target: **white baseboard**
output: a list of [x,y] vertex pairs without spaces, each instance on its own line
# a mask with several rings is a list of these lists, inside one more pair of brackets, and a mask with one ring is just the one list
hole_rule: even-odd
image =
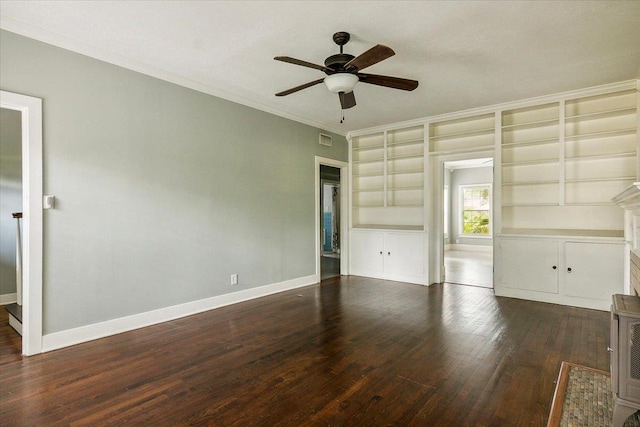
[[480,245],[458,244],[452,244],[451,246],[451,250],[469,251],[484,252],[493,252],[493,246],[491,245]]
[[11,293],[9,294],[0,294],[0,305],[5,305],[15,303],[17,302],[17,293]]
[[9,314],[9,324],[12,328],[18,332],[18,334],[22,336],[22,323],[16,319],[13,315]]
[[42,351],[46,352],[105,337],[199,313],[221,307],[277,293],[317,283],[316,274],[286,281],[208,298],[146,312],[89,325],[44,335],[42,339]]

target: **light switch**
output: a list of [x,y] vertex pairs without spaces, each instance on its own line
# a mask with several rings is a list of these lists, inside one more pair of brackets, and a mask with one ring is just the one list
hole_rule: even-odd
[[54,208],[55,204],[55,196],[51,195],[44,195],[43,198],[43,209],[50,209]]

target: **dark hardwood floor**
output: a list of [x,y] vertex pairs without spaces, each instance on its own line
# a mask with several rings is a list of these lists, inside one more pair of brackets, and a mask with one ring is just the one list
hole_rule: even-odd
[[16,356],[4,316],[1,323],[0,382],[0,423],[4,426],[104,425],[321,426],[545,426],[560,365],[564,360],[608,371],[609,314],[604,312],[496,297],[491,289],[445,284],[428,287],[355,277],[330,279],[318,284],[28,358]]

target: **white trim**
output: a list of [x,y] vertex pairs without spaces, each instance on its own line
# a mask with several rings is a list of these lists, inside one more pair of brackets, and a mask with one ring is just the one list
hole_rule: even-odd
[[111,53],[84,43],[73,40],[68,38],[16,20],[3,14],[0,23],[0,29],[11,32],[43,42],[108,63],[181,86],[256,109],[314,127],[324,129],[340,135],[345,135],[345,130],[337,127],[329,127],[325,124],[278,109],[229,92],[193,81],[181,76],[141,63],[135,60]]
[[8,322],[11,327],[22,336],[23,334],[23,326],[21,322],[16,319],[13,315],[9,314],[9,317]]
[[315,275],[311,275],[281,282],[199,300],[128,316],[50,334],[44,335],[43,340],[42,351],[46,352],[82,343],[180,318],[226,306],[317,283]]
[[546,95],[509,102],[449,113],[394,123],[389,125],[383,125],[351,131],[347,133],[347,138],[381,132],[387,130],[416,126],[433,122],[458,119],[478,115],[494,113],[498,111],[520,108],[571,99],[596,95],[625,90],[634,89],[640,86],[640,80],[626,80],[626,81],[611,83],[598,86]]
[[456,153],[435,153],[438,155],[429,156],[429,164],[428,173],[424,174],[428,177],[428,201],[427,205],[432,207],[425,210],[428,215],[427,220],[429,237],[428,241],[429,283],[441,283],[445,280],[444,261],[444,245],[443,214],[444,164],[449,161],[455,161],[482,158],[494,158],[494,154],[493,150],[482,150],[474,152]]
[[4,91],[0,91],[0,107],[20,111],[22,115],[22,173],[23,205],[22,242],[23,276],[22,280],[23,288],[23,323],[22,354],[29,355],[40,353],[42,348],[42,291],[43,269],[42,265],[43,253],[43,212],[42,208],[43,194],[42,121],[42,99]]
[[316,264],[315,273],[316,281],[320,283],[321,277],[321,254],[322,256],[321,244],[322,240],[320,222],[321,217],[320,194],[320,165],[330,166],[340,168],[340,255],[340,269],[341,275],[349,275],[348,263],[349,245],[349,217],[348,219],[349,205],[349,163],[333,159],[315,156],[315,166],[314,168],[315,178],[314,182],[315,186],[314,196],[315,200],[315,220],[314,224]]
[[17,302],[17,293],[10,293],[8,294],[0,294],[0,305],[5,305],[15,303]]
[[480,245],[458,244],[449,244],[450,249],[446,249],[447,244],[445,247],[445,251],[448,250],[468,251],[475,252],[486,252],[493,253],[493,245]]

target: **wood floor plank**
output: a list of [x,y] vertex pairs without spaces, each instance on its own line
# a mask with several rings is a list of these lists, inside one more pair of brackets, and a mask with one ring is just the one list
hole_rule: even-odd
[[562,360],[608,371],[609,313],[513,299],[495,297],[491,289],[447,284],[428,287],[351,276],[330,279],[320,284],[258,299],[28,358],[20,357],[19,339],[0,316],[0,416],[2,426],[55,425],[100,425],[325,426],[329,425],[546,426],[559,368]]

